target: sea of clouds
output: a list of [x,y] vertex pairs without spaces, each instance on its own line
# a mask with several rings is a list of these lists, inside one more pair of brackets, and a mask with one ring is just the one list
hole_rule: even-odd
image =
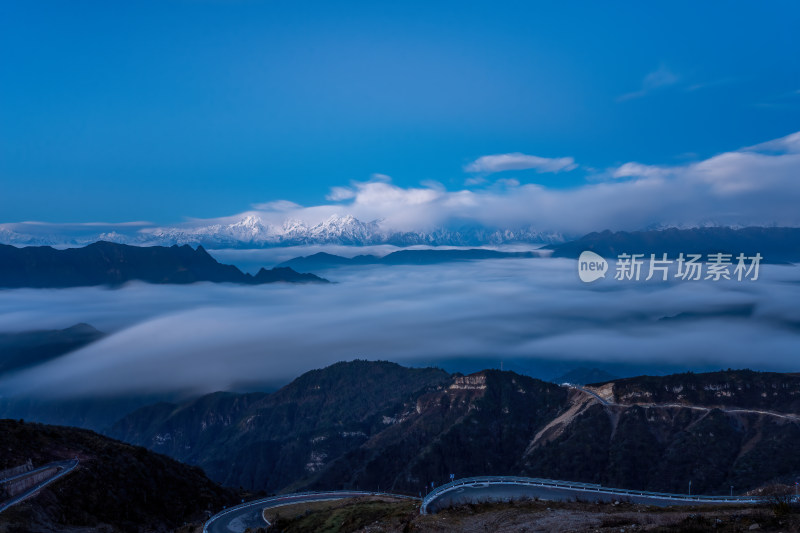
[[750,368],[797,371],[800,330],[800,267],[773,265],[762,266],[758,281],[620,282],[609,278],[589,285],[579,281],[574,260],[543,258],[498,260],[419,266],[378,266],[341,268],[324,272],[333,284],[240,286],[228,284],[158,285],[131,283],[121,288],[23,289],[0,291],[0,331],[61,328],[84,321],[110,334],[106,338],[63,357],[0,380],[0,396],[83,396],[154,393],[200,393],[264,383],[285,383],[305,371],[339,361],[360,358],[414,364],[481,358],[566,360],[593,363],[621,363]]

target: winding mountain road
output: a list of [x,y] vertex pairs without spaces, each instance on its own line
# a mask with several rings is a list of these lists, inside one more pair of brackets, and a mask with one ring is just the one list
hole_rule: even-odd
[[[535,498],[554,501],[567,501],[577,499],[589,501],[614,501],[619,500],[661,506],[709,504],[753,504],[759,501],[750,497],[694,496],[610,488],[595,484],[520,477],[486,476],[457,480],[437,488],[426,496],[420,508],[421,514],[429,514],[454,505],[492,501],[504,501],[523,498]],[[242,533],[248,528],[263,527],[269,525],[263,515],[264,510],[287,505],[320,501],[331,501],[364,496],[380,496],[418,500],[418,498],[395,494],[358,491],[327,491],[281,495],[248,502],[225,510],[211,517],[204,525],[203,533]]]
[[[484,476],[457,480],[437,488],[426,496],[420,510],[423,514],[436,512],[444,508],[465,503],[475,503],[485,501],[503,501],[522,498],[537,498],[545,500],[565,500],[580,499],[592,501],[605,501],[622,500],[659,506],[703,504],[758,503],[758,500],[751,497],[731,497],[673,494],[610,488],[592,484],[532,478],[493,476]],[[800,415],[755,409],[698,406],[677,404],[651,404],[637,403],[636,405],[647,408],[682,408],[709,412],[715,409],[732,414],[754,414],[768,416],[796,422],[800,422]],[[607,408],[620,407],[631,407],[632,404],[621,404],[602,396],[596,392],[578,385],[564,384],[570,388],[580,391]]]
[[318,501],[331,501],[364,496],[380,496],[418,500],[418,498],[402,495],[375,492],[357,491],[328,491],[326,492],[313,492],[281,495],[248,502],[229,508],[211,517],[204,525],[203,533],[242,533],[248,528],[264,527],[269,525],[263,515],[265,509],[300,503],[310,503]]
[[52,483],[71,472],[78,466],[79,462],[76,458],[75,460],[63,461],[50,463],[31,471],[4,479],[0,480],[0,484],[4,484],[20,480],[24,478],[29,477],[51,468],[58,469],[54,475],[39,482],[23,492],[7,500],[0,503],[0,512],[27,499],[35,494],[44,487]]

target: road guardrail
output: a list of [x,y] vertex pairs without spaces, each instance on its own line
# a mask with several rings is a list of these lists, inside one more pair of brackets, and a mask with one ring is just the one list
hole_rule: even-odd
[[761,501],[750,496],[715,496],[676,494],[605,487],[598,484],[512,476],[481,476],[458,479],[436,488],[425,496],[420,509],[421,514],[427,514],[430,503],[444,494],[460,487],[480,485],[512,485],[567,489],[590,493],[618,495],[622,497],[629,496],[634,496],[665,500],[672,500],[689,501],[701,503],[755,503]]

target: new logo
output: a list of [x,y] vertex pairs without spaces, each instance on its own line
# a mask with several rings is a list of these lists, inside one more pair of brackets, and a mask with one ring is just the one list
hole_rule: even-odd
[[604,278],[608,269],[608,263],[604,258],[592,251],[583,251],[579,257],[578,262],[578,271],[581,281],[588,283],[596,281],[597,279]]

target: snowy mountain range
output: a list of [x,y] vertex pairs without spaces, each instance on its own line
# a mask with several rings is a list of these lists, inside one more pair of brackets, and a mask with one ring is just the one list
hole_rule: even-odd
[[162,227],[115,228],[106,230],[96,227],[80,231],[63,232],[56,225],[36,225],[16,224],[0,225],[0,243],[27,246],[34,245],[79,246],[100,240],[133,245],[202,245],[207,248],[257,248],[314,244],[361,245],[389,244],[397,246],[427,245],[436,246],[473,246],[515,243],[558,243],[566,241],[560,233],[538,231],[534,227],[507,229],[489,228],[478,226],[468,226],[456,228],[439,228],[429,231],[400,231],[386,227],[379,221],[364,222],[350,215],[333,215],[321,222],[314,224],[288,218],[281,224],[270,224],[257,215],[249,214],[233,222]]

